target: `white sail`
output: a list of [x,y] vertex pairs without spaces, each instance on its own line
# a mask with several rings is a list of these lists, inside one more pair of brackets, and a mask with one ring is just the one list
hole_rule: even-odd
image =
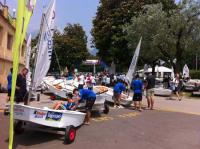
[[30,61],[31,47],[31,37],[32,39],[31,35],[32,34],[30,34],[27,41],[26,50],[26,55],[25,66],[28,70],[30,68],[29,63],[30,65]]
[[132,59],[132,61],[129,67],[129,69],[126,75],[126,79],[127,79],[129,84],[131,84],[132,78],[133,80],[133,75],[134,75],[137,63],[140,51],[141,44],[142,38],[143,37],[141,37],[136,49],[134,55]]
[[40,40],[38,45],[36,62],[35,64],[35,68],[33,82],[33,89],[36,89],[41,83],[43,79],[46,75],[49,69],[51,61],[53,46],[53,38],[55,19],[55,0],[52,0],[49,5],[45,13],[43,13],[42,21],[40,31]]
[[172,66],[171,70],[172,70],[171,74],[171,78],[174,79],[175,77],[174,68]]
[[189,73],[189,69],[187,65],[185,64],[183,68],[183,75],[186,79],[187,78],[190,76]]
[[31,41],[32,37],[31,34],[30,34],[27,41],[26,50],[26,55],[25,66],[29,71],[26,77],[27,83],[27,90],[29,90],[29,88],[31,81],[31,76],[30,67],[30,63],[31,49]]
[[109,73],[111,74],[115,74],[116,72],[116,66],[114,62],[114,60],[111,64],[111,65],[109,69]]

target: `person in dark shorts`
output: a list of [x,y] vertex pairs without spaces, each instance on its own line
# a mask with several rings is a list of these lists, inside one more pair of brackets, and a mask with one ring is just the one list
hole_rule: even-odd
[[121,108],[120,102],[121,98],[121,96],[122,92],[126,90],[126,86],[125,85],[126,83],[124,81],[120,80],[114,87],[113,92],[114,106],[114,108],[119,107],[117,108]]
[[145,85],[146,91],[146,95],[147,99],[148,107],[149,108],[152,110],[153,110],[154,104],[154,98],[153,100],[154,95],[155,81],[155,76],[154,75],[150,73],[150,75],[149,73],[145,81],[146,82]]
[[[131,86],[133,90],[134,94],[133,99],[135,109],[139,109],[137,110],[142,111],[142,94],[143,84],[141,80],[139,79],[139,75],[136,75],[135,79],[131,84]],[[139,102],[139,107],[137,106],[138,104]]]
[[93,91],[88,89],[84,89],[78,90],[79,89],[74,89],[73,92],[74,95],[78,97],[76,98],[79,98],[79,102],[84,101],[86,101],[85,109],[86,111],[86,115],[84,124],[89,125],[90,123],[91,111],[96,99],[96,95]]
[[28,72],[28,69],[27,68],[23,68],[21,72],[21,73],[18,74],[16,84],[16,90],[15,99],[16,103],[23,102],[24,102],[25,105],[29,104],[28,103],[28,94],[26,84],[26,76]]
[[12,84],[12,79],[13,67],[12,69],[11,67],[10,72],[7,77],[7,82],[8,82],[7,86],[8,94],[8,98],[7,102],[10,101],[11,92]]

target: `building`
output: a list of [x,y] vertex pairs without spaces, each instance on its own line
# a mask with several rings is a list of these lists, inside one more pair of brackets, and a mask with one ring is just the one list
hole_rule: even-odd
[[[13,51],[13,46],[15,30],[15,25],[16,19],[12,17],[11,16],[8,11],[8,6],[4,5],[0,2],[0,85],[1,85],[0,87],[5,87],[6,89],[7,83],[7,76],[9,73],[11,67],[12,69],[12,65],[13,61],[12,59],[13,55],[12,49]],[[20,50],[20,68],[22,68],[24,66],[25,62],[25,41],[24,44]]]

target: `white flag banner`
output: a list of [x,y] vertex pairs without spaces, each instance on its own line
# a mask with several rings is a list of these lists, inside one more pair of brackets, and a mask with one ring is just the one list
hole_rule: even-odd
[[28,70],[30,67],[29,64],[30,66],[30,62],[31,48],[31,38],[32,40],[31,34],[30,34],[27,41],[26,50],[26,55],[25,66]]
[[185,64],[183,68],[183,75],[186,79],[187,78],[190,76],[189,73],[189,69],[187,65]]
[[33,89],[36,89],[41,83],[43,79],[46,75],[49,69],[51,61],[53,46],[53,38],[55,19],[55,0],[52,0],[47,9],[45,13],[43,13],[42,21],[40,31],[40,39],[37,51],[37,59],[35,68],[33,85]]
[[174,68],[172,66],[171,70],[172,70],[171,74],[171,78],[174,79],[175,77]]
[[26,50],[26,55],[25,66],[29,71],[26,77],[27,83],[26,81],[27,85],[27,90],[29,90],[29,88],[31,81],[31,76],[30,67],[30,63],[31,49],[31,41],[32,37],[31,34],[30,34],[27,41]]
[[132,61],[129,67],[129,69],[126,75],[126,79],[127,79],[129,84],[131,84],[132,78],[133,80],[133,75],[134,75],[137,63],[140,51],[141,44],[142,38],[143,37],[141,37],[136,49],[134,55],[132,59]]
[[115,74],[116,72],[116,66],[114,62],[114,60],[111,64],[111,67],[109,69],[109,73],[111,74]]

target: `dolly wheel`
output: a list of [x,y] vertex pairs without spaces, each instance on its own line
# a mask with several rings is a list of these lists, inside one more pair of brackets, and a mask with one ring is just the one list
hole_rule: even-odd
[[14,126],[14,130],[16,134],[22,134],[24,131],[23,125],[23,121],[18,121],[16,122],[15,122]]
[[51,95],[53,96],[50,96],[51,101],[52,100],[56,100],[56,96],[55,95]]
[[103,113],[105,114],[108,114],[109,112],[109,107],[105,102],[104,107]]
[[64,142],[65,144],[69,144],[73,142],[74,142],[76,135],[76,131],[75,127],[71,126],[67,126],[69,127],[66,127],[65,133],[65,137]]

